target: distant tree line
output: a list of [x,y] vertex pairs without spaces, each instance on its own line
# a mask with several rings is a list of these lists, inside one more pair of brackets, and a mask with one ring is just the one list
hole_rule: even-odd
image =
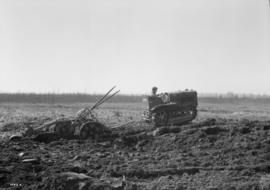
[[[60,94],[54,93],[45,93],[41,94],[37,93],[0,93],[0,103],[49,103],[53,104],[56,103],[94,103],[98,101],[103,95],[99,94],[73,93],[64,93]],[[230,93],[225,94],[199,94],[199,102],[225,103],[238,102],[249,101],[266,103],[270,103],[270,96],[264,95],[242,95]],[[136,103],[141,102],[145,99],[146,95],[124,95],[118,94],[107,102],[122,103]]]
[[209,94],[200,94],[199,96],[199,100],[202,102],[221,103],[234,103],[241,102],[245,103],[246,102],[265,103],[269,104],[270,102],[270,96],[268,95],[262,94],[264,95],[252,94],[238,94],[230,92],[229,92],[225,94],[217,94],[219,93],[213,94],[215,93]]
[[[72,93],[55,94],[55,93],[40,94],[36,93],[0,93],[0,102],[3,103],[13,103],[11,102],[18,103],[88,103],[86,102],[92,103],[96,102],[101,99],[104,95],[96,94]],[[137,102],[141,102],[144,96],[142,95],[117,95],[113,97],[107,102]]]

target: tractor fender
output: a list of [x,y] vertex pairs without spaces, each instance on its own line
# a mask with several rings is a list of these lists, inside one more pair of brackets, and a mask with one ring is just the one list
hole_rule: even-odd
[[166,104],[158,105],[154,107],[150,110],[152,113],[156,113],[161,111],[165,111],[165,112],[179,109],[180,108],[179,105],[178,105],[175,103],[169,103],[171,104]]

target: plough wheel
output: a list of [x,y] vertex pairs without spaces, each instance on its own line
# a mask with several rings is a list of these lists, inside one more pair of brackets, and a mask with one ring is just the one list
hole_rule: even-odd
[[55,124],[54,130],[56,134],[64,138],[70,137],[74,135],[75,128],[72,124],[72,122],[66,121],[61,121],[63,122],[59,122]]
[[92,123],[86,123],[82,125],[80,129],[80,139],[88,139],[86,138],[96,139],[97,134],[98,136],[97,128],[96,124]]

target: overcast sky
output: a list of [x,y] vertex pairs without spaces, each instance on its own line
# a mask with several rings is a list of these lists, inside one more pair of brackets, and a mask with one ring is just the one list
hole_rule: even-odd
[[158,86],[161,91],[172,91],[189,88],[195,89],[200,92],[225,92],[270,94],[270,8],[268,0],[103,0],[0,0],[0,92],[74,92],[103,93],[116,84],[122,93],[148,93],[153,86]]

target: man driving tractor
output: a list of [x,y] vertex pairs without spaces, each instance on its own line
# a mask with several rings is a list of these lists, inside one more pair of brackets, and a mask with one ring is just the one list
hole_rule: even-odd
[[162,98],[160,99],[164,102],[162,103],[168,103],[170,101],[169,94],[167,93],[163,93],[158,95],[157,93],[158,89],[157,87],[153,87],[152,89],[152,93],[151,96],[153,97],[157,97]]
[[152,96],[157,96],[157,92],[158,88],[157,87],[153,87],[152,90]]

